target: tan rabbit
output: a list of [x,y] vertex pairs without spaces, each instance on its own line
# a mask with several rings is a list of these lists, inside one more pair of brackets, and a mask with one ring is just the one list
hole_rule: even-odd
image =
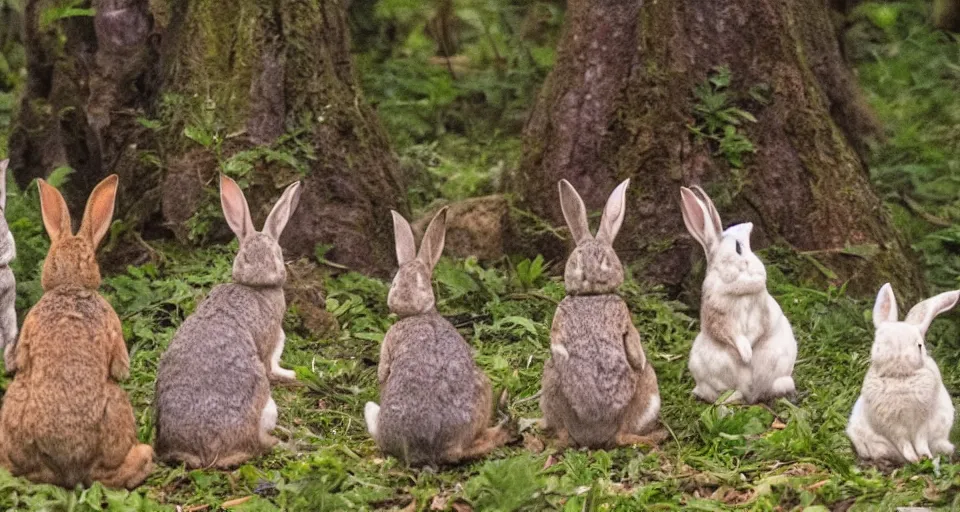
[[655,371],[646,359],[639,335],[626,304],[616,293],[624,278],[621,264],[612,246],[625,214],[625,192],[630,180],[623,181],[613,192],[608,200],[596,238],[590,234],[585,206],[574,188],[564,179],[558,184],[562,211],[577,245],[567,261],[565,272],[565,286],[568,294],[557,307],[551,330],[551,357],[544,365],[541,404],[546,429],[555,430],[561,443],[595,448],[642,443],[655,444],[662,436],[658,420],[661,403]]
[[383,451],[415,465],[449,463],[484,455],[507,441],[508,433],[500,427],[488,427],[492,412],[492,392],[489,380],[474,362],[470,347],[450,322],[437,314],[430,276],[442,253],[445,235],[446,207],[433,218],[426,231],[418,255],[410,225],[398,213],[393,212],[397,254],[400,267],[388,294],[388,307],[401,318],[387,333],[382,343],[378,372],[381,406],[369,401],[364,410],[368,431]]
[[270,381],[295,381],[295,372],[279,367],[285,339],[282,324],[286,306],[283,290],[286,274],[279,238],[299,201],[301,185],[298,181],[287,188],[266,219],[262,233],[254,229],[247,203],[242,191],[232,179],[221,175],[221,201],[226,220],[240,240],[240,248],[233,265],[233,283],[217,285],[180,327],[160,360],[156,384],[156,445],[159,458],[169,462],[184,462],[189,468],[208,467],[230,468],[267,451],[278,442],[270,433],[276,426],[278,411],[271,394]]
[[43,267],[41,281],[44,294],[25,319],[15,353],[15,377],[4,398],[0,419],[0,463],[14,474],[41,483],[51,483],[70,488],[99,481],[108,486],[132,488],[140,484],[151,471],[153,451],[150,446],[138,443],[133,410],[126,394],[116,382],[129,376],[129,361],[119,319],[109,303],[97,293],[101,279],[94,251],[110,228],[118,179],[115,174],[99,183],[90,196],[78,234],[73,235],[67,206],[59,192],[43,180],[39,181],[43,222],[52,242]]
[[937,455],[951,456],[956,449],[949,439],[955,416],[955,409],[936,362],[927,352],[924,337],[934,318],[954,307],[960,298],[960,291],[946,292],[920,302],[909,311],[904,321],[899,320],[897,302],[891,285],[887,282],[878,293],[873,312],[875,338],[871,351],[871,363],[864,380],[861,393],[854,406],[846,432],[860,458],[875,462],[914,463],[924,457],[932,459]]
[[742,223],[723,229],[720,216],[713,202],[701,188],[696,186],[692,188],[681,187],[681,206],[683,218],[688,231],[703,246],[708,264],[702,288],[701,331],[692,344],[688,366],[696,382],[693,394],[703,400],[714,403],[725,391],[734,390],[725,402],[755,403],[795,394],[795,384],[792,375],[797,355],[797,343],[790,324],[776,300],[767,292],[765,267],[757,255],[752,252],[750,241],[753,223]]

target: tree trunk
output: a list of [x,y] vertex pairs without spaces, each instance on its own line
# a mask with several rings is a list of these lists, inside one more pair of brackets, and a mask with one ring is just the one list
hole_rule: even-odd
[[[702,253],[685,231],[678,203],[680,185],[702,184],[718,204],[726,224],[753,220],[755,247],[781,243],[819,261],[813,266],[836,281],[849,280],[862,291],[872,291],[888,279],[911,295],[923,287],[918,266],[871,187],[859,149],[863,147],[861,135],[875,126],[859,97],[857,86],[841,57],[826,3],[819,0],[683,0],[655,2],[571,0],[555,69],[546,82],[525,131],[525,148],[520,168],[506,186],[519,198],[519,206],[558,226],[563,224],[555,183],[562,177],[572,182],[592,209],[598,209],[619,180],[632,177],[627,215],[617,246],[622,259],[639,263],[646,280],[671,286],[681,285]],[[757,120],[733,127],[752,142],[757,152],[743,154],[743,169],[720,154],[718,142],[694,135],[691,129],[707,122],[696,109],[704,103],[693,94],[697,86],[727,95],[730,106],[751,113]],[[565,248],[552,237],[539,237],[537,249],[554,258],[561,257]],[[718,66],[728,66],[732,80],[728,87],[704,86],[709,77],[718,78]]]
[[960,0],[934,0],[933,16],[934,24],[938,29],[960,32]]
[[345,3],[335,0],[101,0],[92,2],[97,15],[67,18],[42,28],[39,15],[53,0],[29,0],[26,7],[29,86],[11,142],[12,169],[21,186],[63,164],[76,169],[66,190],[72,208],[80,209],[88,191],[102,176],[119,172],[123,186],[117,210],[124,220],[150,237],[172,233],[182,240],[220,239],[227,235],[219,218],[215,173],[222,170],[241,178],[256,222],[261,222],[284,186],[298,178],[306,181],[299,206],[281,241],[288,256],[312,255],[318,245],[332,246],[325,257],[361,271],[382,273],[393,267],[389,209],[406,210],[404,191],[385,133],[358,91],[349,46]]

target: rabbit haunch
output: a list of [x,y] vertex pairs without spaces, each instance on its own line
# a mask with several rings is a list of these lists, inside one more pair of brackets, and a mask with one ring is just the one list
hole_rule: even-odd
[[898,309],[892,288],[889,283],[881,288],[874,307],[873,320],[876,329],[875,338],[871,351],[871,364],[864,379],[862,390],[854,406],[846,432],[860,458],[873,461],[916,462],[922,457],[932,458],[937,454],[952,454],[955,448],[948,438],[954,421],[955,410],[936,363],[927,353],[924,338],[932,320],[938,315],[954,307],[960,297],[960,291],[947,292],[921,302],[912,308],[904,321],[898,321]]
[[388,308],[402,318],[388,330],[382,343],[378,371],[381,404],[367,402],[364,415],[368,430],[382,451],[413,464],[453,463],[483,455],[507,441],[507,432],[499,427],[489,427],[493,404],[491,384],[473,360],[470,347],[452,324],[437,313],[431,283],[432,272],[443,251],[446,213],[446,208],[439,210],[426,231],[418,254],[410,225],[398,213],[393,212],[397,256],[400,267],[388,293]]
[[625,181],[614,190],[607,202],[596,238],[589,231],[586,208],[574,188],[565,180],[560,180],[559,189],[562,210],[576,245],[566,264],[565,284],[568,295],[558,304],[551,331],[551,357],[544,365],[541,403],[545,428],[556,432],[562,443],[598,448],[616,445],[655,442],[660,406],[660,398],[655,371],[648,362],[626,303],[615,292],[624,280],[622,267],[612,245],[625,216],[625,195],[629,180]]
[[159,364],[156,386],[157,451],[160,458],[169,461],[182,461],[189,467],[232,467],[269,450],[278,441],[269,433],[275,428],[278,414],[276,404],[270,395],[270,381],[295,381],[295,373],[278,366],[286,338],[281,325],[287,307],[282,289],[286,275],[278,239],[297,205],[301,183],[294,183],[286,189],[269,215],[261,233],[254,230],[247,203],[240,188],[229,177],[221,176],[221,201],[226,220],[241,242],[233,267],[233,283],[218,285],[179,328]]
[[712,403],[724,392],[734,390],[729,400],[751,403],[794,394],[795,386],[792,375],[797,353],[797,345],[790,325],[779,305],[766,290],[766,273],[763,263],[751,250],[750,237],[753,225],[749,223],[737,224],[723,231],[719,214],[712,201],[702,189],[681,187],[681,206],[684,222],[689,232],[702,246],[706,254],[707,268],[703,285],[701,311],[701,331],[695,339],[690,353],[689,368],[696,382],[693,395]]
[[52,242],[42,272],[43,296],[27,315],[8,370],[17,372],[6,393],[0,416],[0,465],[35,482],[58,484],[67,488],[99,481],[108,486],[132,488],[140,484],[151,471],[153,451],[150,446],[138,443],[134,414],[128,398],[117,382],[129,376],[129,361],[119,318],[106,300],[97,293],[100,277],[94,251],[108,230],[113,213],[118,180],[115,174],[102,181],[91,193],[78,234],[73,235],[67,206],[59,192],[39,179],[42,218]]

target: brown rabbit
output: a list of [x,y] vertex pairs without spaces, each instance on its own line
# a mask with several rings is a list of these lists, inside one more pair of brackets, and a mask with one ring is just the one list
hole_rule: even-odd
[[444,207],[433,219],[426,231],[418,255],[410,225],[397,212],[393,212],[397,255],[400,267],[388,295],[388,307],[401,318],[387,333],[382,343],[378,371],[381,405],[371,402],[366,403],[364,414],[368,431],[383,451],[402,459],[413,465],[451,463],[484,455],[508,441],[508,434],[502,427],[488,427],[492,411],[492,394],[490,381],[474,362],[469,346],[452,324],[437,313],[430,276],[443,251],[446,211]]
[[577,245],[566,263],[565,282],[567,294],[556,310],[551,331],[551,357],[544,365],[541,404],[546,429],[555,430],[561,443],[595,448],[642,443],[655,445],[663,436],[658,420],[661,403],[655,371],[647,360],[627,305],[615,292],[624,280],[622,267],[612,245],[625,215],[625,195],[629,180],[624,181],[613,192],[607,202],[596,238],[590,233],[585,206],[574,188],[564,179],[559,184],[561,209]]
[[221,203],[226,221],[240,240],[239,251],[234,261],[233,282],[216,286],[181,325],[159,363],[156,382],[156,447],[160,460],[173,463],[182,461],[190,468],[207,467],[230,468],[268,451],[279,441],[270,433],[277,424],[278,407],[271,396],[270,382],[295,382],[295,372],[281,368],[279,364],[285,341],[282,327],[286,304],[283,290],[286,274],[279,238],[297,206],[301,191],[300,181],[288,186],[268,216],[261,231],[255,230],[247,202],[240,187],[229,177],[221,175]]
[[113,175],[99,183],[90,196],[78,234],[73,236],[67,205],[58,191],[43,180],[39,180],[43,222],[52,242],[43,267],[41,281],[44,294],[25,319],[15,351],[15,377],[4,398],[0,419],[0,463],[14,474],[39,483],[50,483],[69,488],[98,481],[109,487],[132,488],[140,484],[152,469],[152,447],[138,443],[133,410],[126,394],[116,383],[129,375],[129,361],[119,318],[106,300],[97,293],[101,278],[94,251],[108,231],[113,214],[118,178]]

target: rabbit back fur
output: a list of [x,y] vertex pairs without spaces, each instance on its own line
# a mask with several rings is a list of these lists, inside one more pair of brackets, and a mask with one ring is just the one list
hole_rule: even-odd
[[563,346],[561,354],[555,352],[545,366],[541,404],[548,428],[563,428],[576,446],[603,447],[617,444],[617,435],[621,433],[640,435],[655,429],[660,403],[656,374],[651,364],[644,364],[642,368],[634,368],[628,358],[625,340],[634,329],[627,306],[618,295],[567,296],[557,307],[551,337]]
[[434,311],[400,320],[390,328],[384,340],[384,350],[388,353],[389,373],[381,382],[381,397],[377,441],[384,451],[405,459],[411,464],[453,462],[459,459],[459,447],[468,446],[486,430],[492,411],[491,386],[487,377],[476,366],[469,346],[452,324]]
[[89,289],[61,287],[45,294],[29,313],[17,351],[17,376],[6,392],[0,418],[0,441],[4,446],[13,473],[37,481],[52,483],[69,488],[105,478],[106,469],[119,467],[137,442],[133,412],[126,395],[110,377],[111,371],[125,374],[128,362],[119,319],[104,298]]
[[219,284],[181,326],[161,359],[157,377],[156,401],[157,451],[161,458],[183,460],[193,467],[230,464],[233,460],[257,455],[273,444],[268,438],[265,443],[260,427],[261,416],[270,399],[269,371],[272,357],[282,337],[280,327],[286,304],[281,288],[260,289],[238,284]]
[[101,279],[94,251],[107,232],[113,214],[118,178],[114,174],[99,183],[90,194],[78,234],[74,235],[66,202],[57,190],[42,180],[38,180],[43,222],[52,242],[40,276],[44,294],[26,316],[15,350],[7,352],[7,369],[16,373],[4,396],[0,417],[0,463],[13,474],[40,483],[50,483],[69,488],[98,481],[109,487],[135,487],[146,478],[152,467],[153,448],[138,442],[133,410],[126,394],[117,383],[129,375],[129,360],[119,318],[108,302],[97,292]]

